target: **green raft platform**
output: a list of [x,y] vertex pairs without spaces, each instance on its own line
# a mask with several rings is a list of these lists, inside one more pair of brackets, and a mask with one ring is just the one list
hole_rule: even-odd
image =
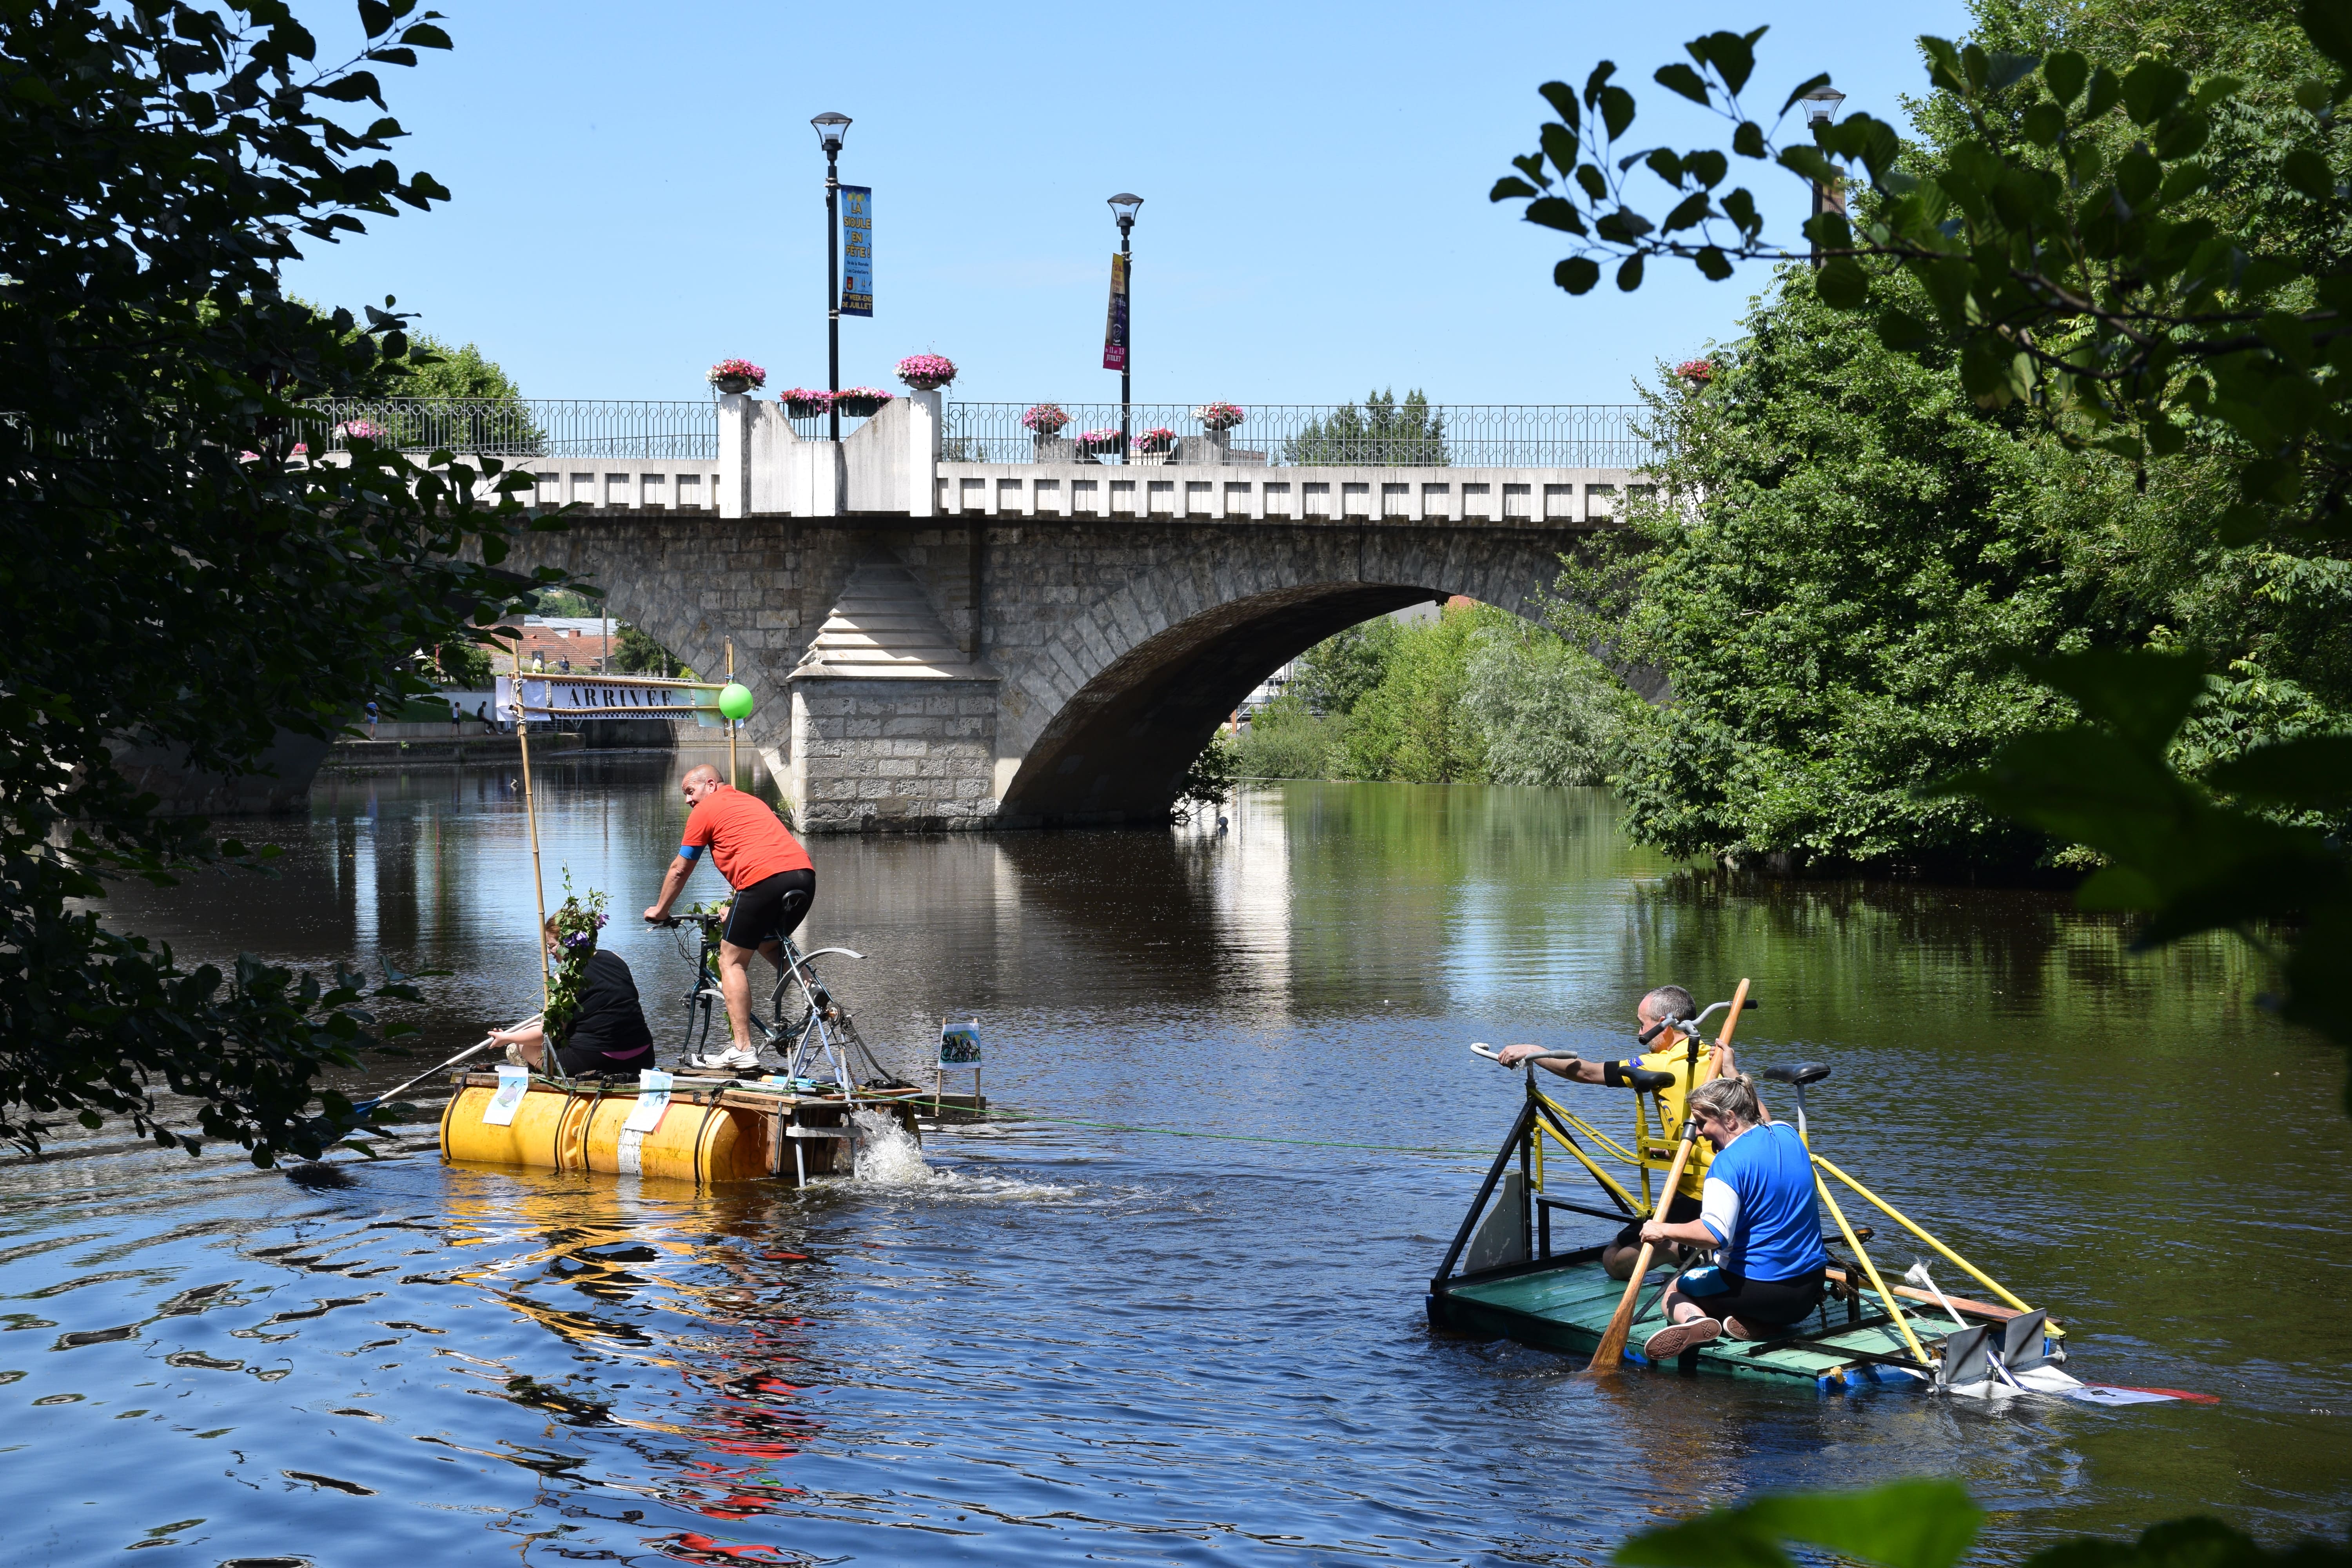
[[[1725,1338],[1679,1353],[1672,1369],[1812,1384],[1825,1393],[1877,1383],[1916,1387],[1969,1385],[1988,1376],[1988,1353],[2018,1369],[2063,1360],[2063,1329],[2044,1310],[2033,1310],[1814,1151],[1812,1156],[1824,1226],[1824,1299],[1813,1315],[1759,1342]],[[1620,1226],[1652,1213],[1649,1175],[1666,1162],[1683,1129],[1658,1092],[1668,1074],[1630,1073],[1638,1090],[1635,1137],[1621,1144],[1528,1081],[1520,1111],[1428,1288],[1428,1320],[1439,1331],[1589,1356],[1597,1349],[1626,1290],[1603,1270],[1601,1245],[1554,1251],[1553,1221],[1575,1216]],[[1912,1237],[2001,1299],[1999,1303],[1946,1292],[1919,1270],[1890,1279],[1864,1249],[1874,1231],[1852,1224],[1821,1177],[1833,1177]],[[1675,1271],[1661,1265],[1644,1276],[1624,1354],[1630,1363],[1650,1365],[1640,1347],[1665,1322],[1661,1300]],[[1804,1090],[1831,1076],[1824,1064],[1767,1068],[1763,1076],[1792,1089],[1800,1134],[1808,1140]],[[1601,1164],[1601,1154],[1643,1169],[1639,1198]],[[1694,1077],[1702,1016],[1679,1027],[1691,1038]]]
[[[1441,1329],[1484,1338],[1505,1338],[1537,1348],[1588,1355],[1596,1348],[1622,1295],[1624,1284],[1603,1272],[1598,1246],[1537,1261],[1433,1282],[1429,1300],[1429,1319]],[[1916,1383],[1907,1348],[1874,1293],[1864,1286],[1844,1301],[1824,1301],[1822,1311],[1790,1333],[1769,1341],[1742,1342],[1727,1338],[1684,1352],[1674,1362],[1675,1370],[1811,1383],[1824,1392],[1883,1382]],[[1624,1357],[1631,1363],[1649,1365],[1639,1346],[1665,1321],[1656,1304],[1674,1271],[1660,1268],[1649,1275]],[[1981,1321],[2000,1322],[2010,1314],[2002,1310]]]

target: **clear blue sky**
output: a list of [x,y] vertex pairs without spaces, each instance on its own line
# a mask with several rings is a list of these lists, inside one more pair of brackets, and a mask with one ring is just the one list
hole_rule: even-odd
[[[1647,129],[1679,147],[1722,143],[1723,132],[1648,80],[1693,35],[1769,23],[1750,105],[1768,113],[1811,69],[1829,69],[1854,108],[1900,120],[1897,94],[1920,90],[1916,35],[1966,31],[1960,0],[1517,5],[1220,5],[1105,11],[910,4],[879,9],[702,0],[657,7],[613,1],[441,0],[458,48],[383,74],[392,111],[411,132],[396,157],[443,180],[457,200],[315,252],[289,276],[305,298],[355,306],[394,293],[437,336],[478,342],[534,397],[693,397],[710,362],[740,353],[768,368],[771,386],[824,383],[824,162],[807,119],[828,109],[852,115],[842,178],[875,187],[876,317],[843,322],[844,382],[887,385],[901,355],[942,352],[963,369],[955,395],[977,400],[1116,400],[1117,374],[1098,369],[1115,192],[1139,193],[1135,304],[1138,401],[1332,402],[1391,384],[1456,403],[1621,402],[1652,365],[1732,334],[1762,269],[1712,286],[1679,265],[1628,298],[1611,287],[1574,300],[1549,282],[1559,247],[1485,194],[1548,114],[1534,89],[1611,58],[1642,90]],[[350,5],[297,2],[327,51],[357,39]],[[1789,233],[1803,195],[1790,176],[1749,165]]]

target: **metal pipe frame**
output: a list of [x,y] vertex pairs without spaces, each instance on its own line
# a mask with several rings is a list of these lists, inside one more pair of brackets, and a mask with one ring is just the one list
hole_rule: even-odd
[[1998,1296],[2008,1305],[2021,1312],[2032,1310],[2028,1305],[1983,1271],[1969,1262],[1820,1154],[1812,1154],[1813,1163],[1834,1176],[1864,1200],[1874,1205]]

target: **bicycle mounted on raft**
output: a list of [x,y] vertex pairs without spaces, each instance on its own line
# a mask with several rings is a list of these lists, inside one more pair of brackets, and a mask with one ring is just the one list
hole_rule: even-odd
[[[902,1087],[900,1080],[883,1067],[861,1037],[848,1008],[832,994],[812,961],[833,954],[863,961],[865,955],[845,947],[827,947],[804,953],[787,937],[781,939],[783,959],[764,1018],[754,1006],[748,1018],[760,1047],[772,1050],[782,1062],[780,1075],[797,1087]],[[707,1058],[707,1044],[714,1016],[724,1019],[726,1004],[715,961],[727,914],[715,910],[674,914],[656,923],[672,931],[680,953],[697,964],[696,977],[686,995],[687,1019],[679,1050],[688,1063]],[[831,1076],[820,1078],[813,1069],[821,1063]]]

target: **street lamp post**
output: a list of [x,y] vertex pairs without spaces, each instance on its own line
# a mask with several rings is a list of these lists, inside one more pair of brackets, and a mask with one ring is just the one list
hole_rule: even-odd
[[1131,374],[1134,335],[1132,297],[1131,230],[1143,198],[1123,192],[1108,199],[1121,235],[1122,272],[1127,287],[1126,354],[1121,369],[1121,463],[1132,460],[1131,405]]
[[[839,358],[840,288],[839,279],[839,240],[837,159],[852,119],[834,111],[813,116],[812,121],[828,162],[825,188],[828,266],[828,392],[838,396],[840,377]],[[828,402],[829,438],[837,442],[840,437],[840,416],[835,402]]]
[[[1832,123],[1846,95],[1825,84],[1805,95],[1802,100],[1809,125]],[[1846,207],[1843,189],[1816,180],[1811,184],[1812,198],[1810,217],[1833,212],[1843,215]],[[1823,263],[1821,246],[1817,240],[1811,243],[1811,265],[1818,269]]]

